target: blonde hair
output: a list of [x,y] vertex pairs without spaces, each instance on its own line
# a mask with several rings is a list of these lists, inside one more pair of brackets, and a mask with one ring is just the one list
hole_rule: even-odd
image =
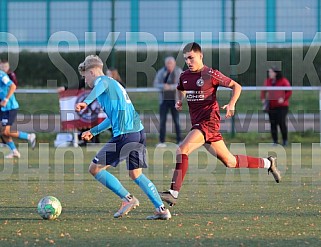
[[83,62],[79,64],[78,69],[80,73],[85,71],[86,70],[93,68],[98,67],[102,69],[103,67],[103,63],[101,59],[96,55],[88,55]]

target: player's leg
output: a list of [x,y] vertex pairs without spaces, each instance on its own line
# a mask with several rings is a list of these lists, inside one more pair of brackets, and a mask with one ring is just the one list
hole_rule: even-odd
[[145,176],[142,172],[142,168],[138,168],[138,169],[131,170],[129,171],[129,175],[134,182],[139,186],[153,204],[155,208],[155,212],[153,216],[148,216],[147,219],[152,220],[167,220],[171,218],[171,215],[169,210],[165,208],[165,207],[159,195],[156,187],[152,181]]
[[20,158],[21,155],[20,154],[16,147],[16,146],[11,136],[6,133],[10,133],[11,126],[9,125],[5,125],[7,126],[2,126],[1,131],[1,132],[3,139],[10,150],[10,153],[4,157],[9,159],[16,158]]
[[178,197],[179,192],[182,186],[188,167],[188,155],[192,153],[195,150],[203,145],[205,141],[203,132],[198,129],[192,129],[179,146],[177,150],[176,157],[176,167],[172,179],[171,186],[169,190],[164,192],[160,192],[160,195],[163,201],[165,201],[171,206],[175,205]]
[[123,152],[127,153],[126,149],[129,150],[129,156],[127,162],[127,166],[129,170],[129,175],[132,180],[138,185],[151,201],[155,208],[155,213],[153,216],[149,216],[147,219],[155,220],[158,219],[163,220],[167,220],[171,218],[171,215],[168,209],[166,209],[159,195],[156,187],[152,181],[145,176],[142,172],[142,168],[147,168],[146,157],[146,135],[144,131],[142,131],[135,133],[128,134],[127,137],[130,141],[127,145],[123,147]]
[[119,196],[122,201],[120,209],[114,215],[115,218],[121,217],[126,214],[131,210],[139,206],[139,201],[135,197],[131,195],[128,191],[114,175],[106,170],[111,166],[116,167],[119,163],[121,161],[120,154],[122,136],[123,135],[113,138],[107,143],[102,148],[96,155],[91,163],[89,167],[89,171],[94,177],[98,181],[114,193]]
[[14,142],[13,141],[11,135],[10,137],[11,127],[12,122],[13,123],[12,118],[10,121],[9,115],[9,111],[0,111],[1,128],[1,132],[2,138],[11,151],[8,155],[5,156],[5,158],[20,158],[20,154],[17,149]]
[[5,128],[3,133],[4,135],[9,137],[23,139],[23,140],[27,140],[31,145],[32,149],[34,149],[36,145],[36,137],[35,133],[30,133],[30,134],[25,132],[14,130],[13,131],[11,127],[15,122],[17,117],[17,110],[10,110],[5,112],[4,112],[2,120],[3,125],[8,126],[10,126],[9,128]]
[[276,166],[276,158],[272,157],[264,158],[255,157],[244,155],[233,155],[228,149],[225,144],[223,140],[219,140],[219,141],[204,145],[207,150],[213,155],[217,157],[218,159],[222,161],[225,166],[231,168],[264,168],[269,170],[267,171],[271,173],[278,184],[281,179],[281,175]]

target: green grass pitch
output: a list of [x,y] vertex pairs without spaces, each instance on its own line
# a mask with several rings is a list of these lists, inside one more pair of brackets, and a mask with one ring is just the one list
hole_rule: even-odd
[[[136,184],[129,179],[123,162],[118,168],[109,170],[140,200],[141,205],[126,217],[114,220],[113,215],[120,205],[120,199],[93,179],[87,171],[89,163],[99,147],[83,148],[67,148],[57,149],[45,143],[41,143],[34,151],[28,149],[25,143],[20,143],[19,147],[23,157],[18,161],[4,161],[3,156],[7,151],[5,147],[0,149],[0,246],[321,246],[321,192],[320,165],[321,151],[320,144],[302,143],[293,143],[287,148],[256,144],[228,143],[232,151],[255,156],[260,155],[277,154],[280,169],[283,175],[283,181],[277,185],[266,170],[226,169],[221,163],[201,149],[190,156],[190,167],[176,207],[170,208],[173,218],[168,221],[148,221],[144,218],[153,213],[153,206]],[[153,148],[155,144],[148,144],[149,168],[144,171],[160,190],[168,188],[174,166],[173,159],[175,152],[175,147],[163,150]],[[52,221],[43,220],[37,213],[37,203],[45,194],[57,197],[61,202],[63,209],[59,219]]]

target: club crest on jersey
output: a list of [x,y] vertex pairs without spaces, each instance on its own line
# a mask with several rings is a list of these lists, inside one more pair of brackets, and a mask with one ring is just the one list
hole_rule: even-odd
[[204,85],[204,80],[201,78],[200,78],[196,81],[196,85],[200,87]]

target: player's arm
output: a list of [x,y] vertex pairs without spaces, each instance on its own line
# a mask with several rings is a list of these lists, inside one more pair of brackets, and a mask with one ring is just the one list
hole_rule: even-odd
[[104,131],[112,127],[111,124],[110,119],[107,117],[106,119],[96,126],[90,129],[91,134],[94,136],[95,136]]
[[16,89],[16,85],[13,83],[11,83],[9,87],[9,88],[8,92],[6,96],[1,102],[1,106],[6,106],[7,102],[8,102],[10,97],[12,96]]
[[108,88],[108,84],[107,80],[104,79],[93,88],[91,92],[86,98],[84,101],[77,104],[76,103],[75,110],[78,112],[85,109],[89,104],[90,104],[100,95]]
[[232,79],[228,85],[228,87],[232,89],[232,96],[228,104],[223,106],[222,109],[226,109],[226,113],[225,117],[228,118],[233,116],[235,112],[235,105],[240,96],[242,89],[241,85],[239,84],[233,80]]
[[108,78],[101,80],[95,87],[94,87],[90,93],[83,102],[87,104],[88,105],[90,104],[98,97],[107,89],[108,89],[108,81],[106,80],[112,80]]
[[229,88],[233,89],[232,90],[232,96],[229,103],[230,105],[235,106],[236,103],[240,96],[242,89],[241,85],[233,80],[232,79],[229,85]]
[[182,110],[182,101],[186,94],[186,92],[184,91],[178,90],[177,88],[176,92],[177,98],[176,102],[175,107],[177,110]]

